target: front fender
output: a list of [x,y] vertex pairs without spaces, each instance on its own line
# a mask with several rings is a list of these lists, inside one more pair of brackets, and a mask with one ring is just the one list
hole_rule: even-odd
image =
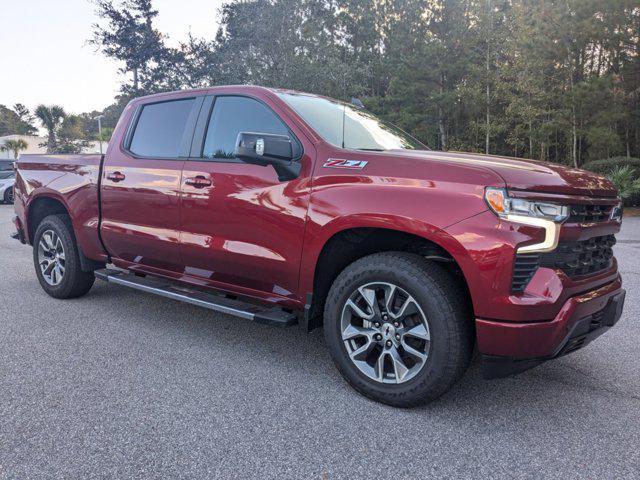
[[300,273],[300,285],[299,292],[301,299],[313,290],[315,269],[322,250],[331,237],[342,231],[355,228],[378,228],[394,230],[422,237],[442,247],[455,258],[466,253],[459,242],[444,230],[449,226],[487,210],[484,200],[484,187],[488,184],[502,185],[499,178],[479,177],[477,172],[426,169],[412,170],[414,178],[382,175],[383,171],[389,171],[390,163],[371,162],[366,174],[359,172],[336,172],[327,168],[313,180],[313,189],[309,206]]

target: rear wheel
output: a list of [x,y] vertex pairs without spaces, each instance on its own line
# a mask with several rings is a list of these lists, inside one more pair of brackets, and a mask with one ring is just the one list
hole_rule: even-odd
[[3,197],[4,203],[11,204],[15,203],[14,202],[14,194],[13,187],[10,187],[6,189],[6,190]]
[[400,407],[410,407],[433,400],[449,389],[465,372],[470,362],[473,345],[472,324],[465,294],[449,273],[440,266],[417,255],[397,252],[370,255],[355,262],[345,269],[334,282],[326,302],[324,324],[325,336],[333,359],[344,378],[360,393],[377,401]]
[[44,291],[52,297],[62,299],[78,297],[87,293],[91,288],[95,279],[93,273],[82,271],[77,247],[70,219],[67,215],[52,215],[45,218],[38,227],[34,236],[33,256],[37,277]]

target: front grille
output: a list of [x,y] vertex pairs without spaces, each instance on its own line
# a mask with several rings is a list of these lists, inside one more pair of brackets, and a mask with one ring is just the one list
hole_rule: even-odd
[[562,270],[568,276],[572,278],[592,274],[605,269],[611,265],[613,254],[613,246],[616,242],[614,235],[608,235],[604,236],[596,237],[587,240],[574,242],[561,242],[558,246],[555,251],[547,253],[541,255],[541,266],[551,268],[557,268]]
[[607,235],[580,241],[559,243],[555,251],[541,254],[517,254],[514,263],[514,269],[511,288],[513,292],[523,292],[538,268],[543,267],[562,270],[569,278],[574,278],[593,274],[610,267],[613,256],[613,246],[616,242],[614,235]]
[[568,221],[570,223],[582,223],[580,224],[594,223],[607,221],[610,217],[613,206],[611,205],[602,205],[597,204],[593,205],[572,205],[570,208],[570,215]]

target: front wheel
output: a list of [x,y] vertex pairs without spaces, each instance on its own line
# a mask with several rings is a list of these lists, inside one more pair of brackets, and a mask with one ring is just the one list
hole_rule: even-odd
[[87,293],[92,288],[95,278],[92,272],[82,272],[78,249],[70,219],[67,215],[52,215],[45,218],[39,225],[34,236],[33,255],[36,272],[39,282],[46,293],[55,298],[63,299],[79,297]]
[[465,372],[470,362],[473,346],[473,330],[466,295],[451,275],[440,266],[417,255],[400,252],[391,252],[371,255],[354,262],[339,275],[332,286],[326,302],[324,321],[325,337],[335,364],[342,375],[358,392],[377,401],[399,407],[411,407],[434,400],[448,390]]

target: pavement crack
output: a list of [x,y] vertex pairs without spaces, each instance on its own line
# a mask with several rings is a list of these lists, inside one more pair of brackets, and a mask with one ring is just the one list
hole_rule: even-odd
[[[640,401],[640,395],[632,392],[625,391],[618,387],[615,389],[607,387],[601,384],[601,379],[582,370],[574,366],[566,364],[561,365],[561,366],[573,371],[597,383],[588,385],[595,390],[603,391],[613,395],[621,396],[627,398],[635,400]],[[567,382],[568,385],[571,382]]]

